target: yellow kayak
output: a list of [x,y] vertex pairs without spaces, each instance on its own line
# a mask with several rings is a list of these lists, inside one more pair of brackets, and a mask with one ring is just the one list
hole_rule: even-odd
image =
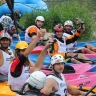
[[[89,91],[91,88],[92,87],[82,87],[82,91]],[[80,87],[74,86],[72,86],[73,88],[80,89]],[[96,93],[96,89],[95,87],[92,91],[92,92]]]
[[7,82],[0,82],[0,96],[16,96],[16,93],[10,90],[10,87],[9,87]]
[[[10,90],[10,87],[8,86],[8,82],[1,82],[0,85],[0,96],[16,96],[16,93]],[[82,90],[87,91],[91,89],[88,87],[83,87]],[[79,89],[79,87],[75,86],[71,86],[74,88]],[[96,88],[92,91],[95,93],[96,93]],[[70,96],[72,95],[67,95]]]

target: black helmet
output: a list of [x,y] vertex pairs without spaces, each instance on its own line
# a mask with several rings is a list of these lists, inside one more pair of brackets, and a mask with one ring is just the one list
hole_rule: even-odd
[[19,10],[15,10],[14,13],[14,17],[19,20],[21,17],[21,12]]

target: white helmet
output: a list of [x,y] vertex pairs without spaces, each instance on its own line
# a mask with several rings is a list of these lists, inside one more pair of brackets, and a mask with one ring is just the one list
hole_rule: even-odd
[[52,56],[51,61],[51,65],[53,65],[57,63],[61,63],[64,62],[65,64],[65,60],[63,56],[59,54],[55,54],[57,55]]
[[3,15],[0,19],[0,23],[2,23],[3,27],[6,28],[9,26],[11,26],[9,25],[13,22],[11,18],[8,16]]
[[69,20],[67,20],[64,24],[64,26],[69,25],[73,27],[73,22]]
[[40,89],[44,87],[44,85],[46,82],[47,77],[46,76],[43,72],[39,71],[34,71],[36,72],[33,72],[30,76],[28,80],[28,82],[31,86],[37,88],[35,89]]
[[2,23],[6,23],[10,24],[12,21],[12,19],[8,16],[3,15],[0,19],[1,24]]
[[35,22],[38,20],[41,21],[45,22],[43,21],[45,21],[43,16],[37,16]]

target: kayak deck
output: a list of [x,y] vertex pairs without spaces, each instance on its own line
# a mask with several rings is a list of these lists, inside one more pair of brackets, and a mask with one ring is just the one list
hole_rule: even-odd
[[0,96],[16,96],[16,93],[10,90],[10,87],[9,87],[7,82],[0,82]]
[[[10,90],[10,87],[9,87],[7,82],[0,82],[0,96],[16,96],[16,93]],[[88,87],[84,87],[82,88],[84,92],[84,89],[86,91],[90,90],[90,86],[88,89]],[[74,88],[79,89],[79,87],[75,86],[71,86]],[[96,92],[96,88],[92,91],[95,92]],[[68,96],[71,96],[69,93]]]

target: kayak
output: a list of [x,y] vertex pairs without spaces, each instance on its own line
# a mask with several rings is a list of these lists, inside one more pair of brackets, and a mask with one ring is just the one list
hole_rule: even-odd
[[[67,74],[63,74],[69,84],[75,86],[80,86],[91,87],[95,85],[96,83],[96,79],[95,81],[96,77],[96,72],[88,72],[84,73],[77,73]],[[47,75],[51,73],[51,71],[49,70],[42,70],[46,75],[47,73]]]
[[[92,65],[88,63],[76,64],[69,64],[65,63],[64,68],[64,73],[66,70],[66,73],[80,73],[91,72],[96,72],[96,65]],[[50,69],[46,68],[48,66],[44,64],[42,68],[43,69],[46,71],[47,71]],[[84,70],[79,70],[82,69]],[[45,61],[45,63],[46,63],[46,62]],[[73,71],[74,72],[72,72],[72,71]]]
[[96,75],[96,72],[87,72],[85,73],[74,73],[68,74],[64,74],[64,76],[68,82],[70,80],[79,79],[86,78],[91,76]]
[[86,57],[91,58],[95,58],[96,60],[96,54],[84,54]]
[[[96,72],[87,72],[83,73],[73,73],[67,74],[63,74],[67,81],[72,80],[85,78],[95,75],[96,75]],[[53,71],[49,70],[40,70],[43,72],[47,75],[51,73]]]
[[[39,46],[35,47],[32,51],[31,54],[40,54],[41,52],[44,48],[44,46]],[[96,58],[96,54],[84,54],[86,57],[91,58]]]
[[[0,84],[0,96],[21,96],[21,95],[17,95],[17,93],[10,90],[10,87],[9,87],[7,82],[3,82],[1,83]],[[82,87],[82,89],[79,88],[81,87],[75,86],[71,86],[74,88],[79,89],[83,91],[87,91],[90,90],[91,87]],[[96,92],[96,87],[95,89],[91,92]],[[73,96],[69,94],[68,94],[68,96]],[[23,96],[24,95],[22,95],[22,96]]]
[[79,86],[91,87],[95,85],[96,83],[96,74],[95,74],[91,76],[86,76],[86,74],[84,78],[75,79],[71,80],[68,80],[68,82],[70,85]]
[[30,54],[40,54],[41,52],[44,48],[44,46],[38,46],[36,47],[32,50]]
[[[83,63],[81,64],[73,64],[69,66],[72,66],[74,68],[75,72],[76,73],[80,73],[89,72],[96,72],[96,70],[93,69],[96,69],[96,65],[92,65],[88,63]],[[94,71],[92,71],[92,70],[93,70]]]
[[16,96],[16,93],[10,90],[10,87],[9,87],[7,82],[0,82],[0,96]]
[[[32,54],[28,55],[29,59],[34,62],[36,62],[37,58],[38,58],[39,54]],[[48,55],[46,55],[44,61],[44,65],[49,65],[50,63],[50,56]]]
[[[92,87],[82,87],[82,90],[81,88],[77,86],[72,86],[71,84],[72,87],[83,91],[85,92],[89,91]],[[96,93],[96,88],[95,88],[91,91],[94,93]],[[72,96],[72,95],[71,94],[71,96]],[[94,96],[95,96],[95,95],[94,94]]]
[[[77,42],[77,46],[75,47],[80,48],[83,47],[84,45],[87,45],[87,44],[92,44],[93,46],[96,46],[96,40],[93,41],[89,41],[89,42]],[[27,1],[27,4],[30,4],[30,3],[28,3],[28,2],[32,2],[35,1],[36,3],[39,3],[39,2],[36,2],[35,0],[16,0],[15,2],[17,3],[17,1],[21,2],[22,1],[22,2],[25,2],[25,5]],[[20,35],[20,38],[21,40],[25,41],[25,32],[21,32],[19,34]],[[13,45],[15,40],[13,37]],[[0,11],[0,14],[2,14],[2,11]],[[19,41],[17,37],[17,41]],[[25,11],[24,9],[23,11]],[[4,9],[4,8],[1,8]],[[20,8],[22,8],[20,7]],[[3,10],[5,12],[4,10]],[[91,55],[89,54],[89,55]],[[25,1],[26,1],[26,2]],[[24,4],[24,3],[23,3]]]

